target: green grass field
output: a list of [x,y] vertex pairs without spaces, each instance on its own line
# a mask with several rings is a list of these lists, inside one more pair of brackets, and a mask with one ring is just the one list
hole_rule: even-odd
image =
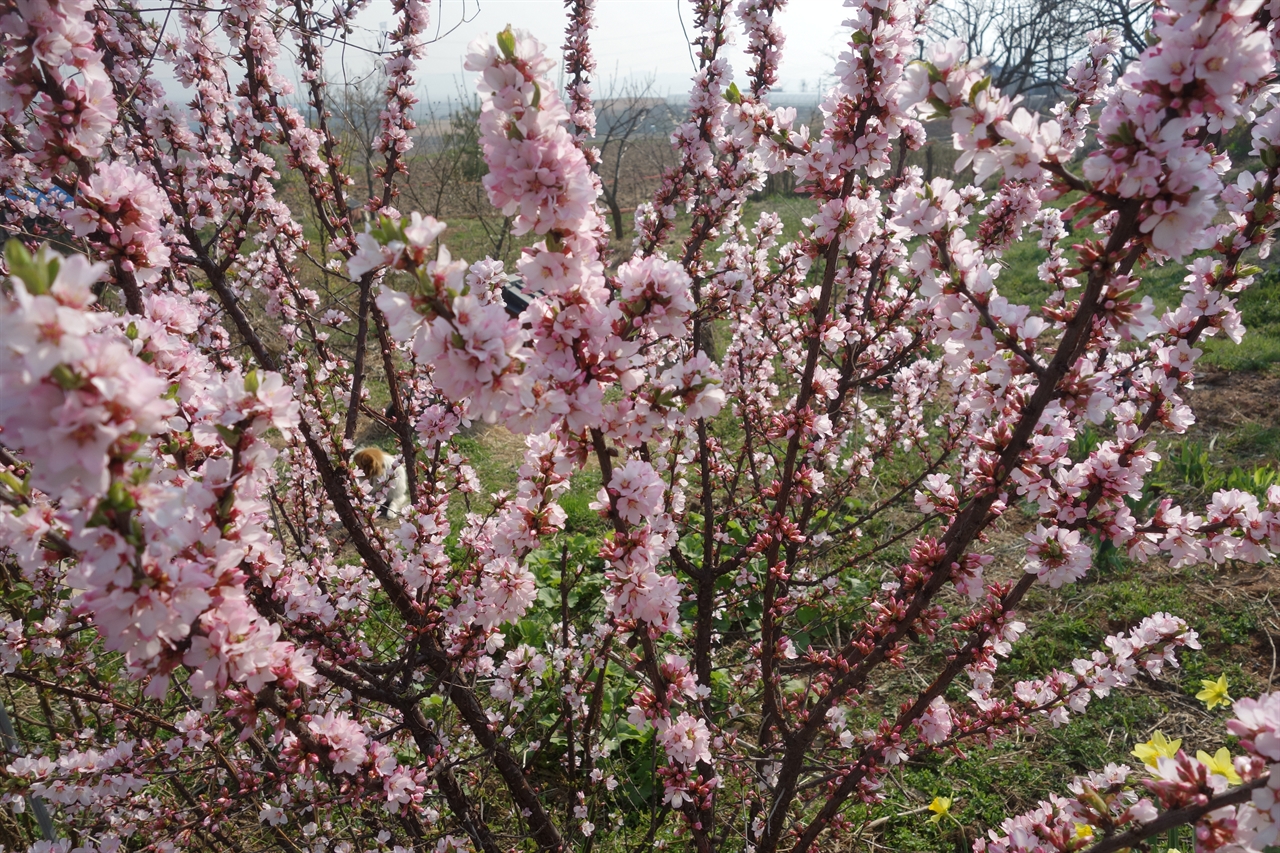
[[[1226,675],[1235,697],[1274,688],[1275,643],[1280,639],[1280,617],[1268,591],[1275,575],[1254,567],[1170,569],[1164,564],[1135,566],[1114,552],[1100,554],[1097,568],[1085,582],[1058,590],[1036,588],[1021,613],[1030,630],[1002,671],[1006,683],[1042,676],[1099,647],[1106,635],[1127,629],[1149,614],[1165,610],[1186,619],[1200,634],[1203,649],[1182,655],[1182,668],[1092,703],[1086,712],[1058,730],[1047,725],[1037,732],[909,763],[892,774],[884,804],[859,807],[864,840],[869,849],[950,851],[968,849],[977,834],[1065,788],[1071,777],[1110,762],[1136,761],[1129,751],[1157,729],[1184,740],[1184,749],[1209,751],[1233,744],[1222,725],[1230,714],[1224,707],[1209,712],[1194,696],[1202,680]],[[1163,435],[1156,440],[1166,457],[1151,477],[1153,494],[1174,496],[1193,507],[1218,487],[1263,488],[1275,480],[1280,428],[1260,417],[1240,419],[1212,432],[1200,426],[1185,437]],[[1216,339],[1207,341],[1202,365],[1211,373],[1227,372],[1238,391],[1256,378],[1276,376],[1280,356],[1280,270],[1271,269],[1239,300],[1248,333],[1242,345]],[[1034,273],[1044,253],[1026,242],[1009,251],[998,285],[1010,298],[1038,302],[1047,294]],[[481,436],[468,440],[467,448],[487,487],[510,488],[515,478],[510,442]],[[579,473],[564,503],[574,532],[600,533],[599,519],[587,506],[599,485],[598,471]],[[1142,270],[1144,290],[1161,309],[1178,304],[1184,268],[1171,263]],[[743,220],[749,227],[762,209],[777,209],[783,214],[786,238],[794,235],[807,211],[805,201],[792,197],[750,203]],[[1016,552],[1029,518],[1014,512],[994,541]],[[926,807],[936,795],[954,799],[950,818],[934,823]],[[1190,846],[1190,839],[1177,836],[1155,843],[1153,850]],[[1212,388],[1199,393],[1195,405],[1214,407]],[[887,696],[911,686],[905,672],[902,684],[881,685]],[[672,243],[689,232],[684,221]]]
[[[1106,635],[1127,629],[1146,616],[1162,610],[1183,617],[1200,633],[1203,649],[1183,654],[1181,668],[1094,702],[1062,729],[1049,727],[996,743],[910,762],[891,774],[884,804],[857,807],[856,819],[866,849],[950,851],[968,849],[976,836],[1064,788],[1072,776],[1111,762],[1134,762],[1129,750],[1158,728],[1193,752],[1234,746],[1223,726],[1228,709],[1208,710],[1194,698],[1202,680],[1226,675],[1235,697],[1274,689],[1280,617],[1271,591],[1278,578],[1274,570],[1234,565],[1173,570],[1161,563],[1140,566],[1104,549],[1086,581],[1057,590],[1035,588],[1020,614],[1030,629],[1000,673],[1005,684],[1042,676],[1099,647]],[[1220,338],[1203,341],[1202,385],[1191,395],[1193,406],[1206,415],[1186,436],[1160,435],[1155,441],[1164,458],[1148,480],[1150,497],[1170,496],[1195,509],[1217,488],[1243,488],[1257,492],[1280,480],[1280,424],[1268,415],[1280,384],[1280,269],[1261,260],[1264,271],[1238,302],[1248,331],[1242,345]],[[514,488],[524,442],[504,429],[477,425],[457,442],[482,481],[481,495],[472,496],[469,510],[483,512],[491,505],[489,493]],[[997,286],[1009,299],[1037,304],[1049,293],[1035,273],[1045,253],[1028,241],[1008,250]],[[561,499],[570,535],[599,536],[606,528],[590,504],[601,484],[598,469],[590,466],[573,477],[570,491]],[[1168,263],[1140,269],[1141,289],[1162,310],[1179,304],[1184,267]],[[748,203],[742,222],[749,229],[763,210],[777,210],[784,222],[783,240],[794,237],[812,204],[796,196],[778,196]],[[991,546],[1000,555],[995,570],[1015,574],[1030,515],[1016,510],[1007,515]],[[453,223],[444,238],[456,256],[474,259],[492,238],[484,223],[465,219]],[[951,817],[934,823],[926,807],[937,796],[952,798]],[[886,700],[912,687],[909,671],[900,680],[879,686]],[[1153,851],[1191,847],[1191,839],[1177,836],[1153,844]],[[668,247],[673,251],[688,232],[689,220],[682,217]],[[456,503],[450,512],[456,529],[467,507]],[[375,381],[372,402],[380,405]]]

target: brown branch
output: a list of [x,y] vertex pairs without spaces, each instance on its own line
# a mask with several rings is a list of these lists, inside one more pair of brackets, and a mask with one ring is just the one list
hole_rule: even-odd
[[1269,779],[1269,773],[1248,783],[1211,798],[1204,804],[1186,806],[1180,809],[1165,812],[1154,820],[1119,834],[1107,837],[1082,852],[1085,853],[1108,853],[1137,847],[1145,840],[1176,827],[1194,823],[1211,812],[1221,808],[1241,804],[1250,800],[1254,790],[1265,786]]
[[[472,806],[471,802],[453,774],[452,768],[445,764],[442,755],[440,761],[433,773],[436,782],[453,812],[473,842],[485,853],[501,853],[501,849],[483,819]],[[424,757],[436,755],[440,752],[440,741],[416,702],[403,710],[403,718]]]
[[424,647],[428,664],[435,673],[449,698],[479,743],[490,756],[493,763],[515,801],[525,813],[530,826],[532,836],[542,851],[559,851],[565,849],[562,837],[525,774],[523,766],[491,728],[487,714],[473,691],[462,682],[443,649],[429,636],[424,638]]
[[[852,663],[849,669],[810,710],[808,722],[790,740],[782,764],[765,833],[757,849],[762,853],[774,853],[781,835],[781,818],[794,796],[806,751],[825,722],[825,712],[843,696],[865,685],[872,670],[889,657],[890,651],[904,638],[950,577],[948,567],[957,562],[989,522],[990,510],[1007,478],[1017,467],[1017,461],[1029,446],[1044,410],[1058,392],[1058,386],[1088,345],[1093,318],[1099,307],[1102,293],[1113,274],[1124,271],[1137,258],[1131,250],[1118,260],[1132,236],[1137,233],[1137,202],[1127,203],[1107,245],[1104,259],[1094,264],[1077,309],[1041,382],[1024,408],[1007,445],[1001,453],[989,487],[958,514],[940,541],[946,549],[927,581],[904,606],[902,616],[889,625],[867,653],[858,652],[865,630],[851,638],[841,655]],[[806,829],[802,838],[812,844],[844,800],[833,796],[823,811]],[[769,661],[770,649],[764,645],[763,661]]]

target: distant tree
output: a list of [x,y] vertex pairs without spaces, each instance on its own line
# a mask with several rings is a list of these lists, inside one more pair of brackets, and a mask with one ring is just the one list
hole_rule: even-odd
[[933,7],[930,34],[939,39],[958,39],[966,46],[967,58],[985,57],[993,85],[1010,95],[1057,95],[1068,70],[1088,52],[1087,32],[1107,28],[1118,35],[1121,59],[1128,62],[1145,48],[1145,32],[1150,19],[1151,2],[1130,3],[1125,0],[944,0]]
[[449,216],[477,221],[484,236],[483,251],[495,258],[507,259],[514,245],[511,238],[510,217],[502,215],[490,203],[482,182],[487,170],[480,147],[480,104],[475,97],[460,92],[457,101],[450,101],[443,110],[431,103],[425,108],[417,145],[407,163],[409,175],[403,190],[415,208],[438,218]]
[[343,143],[345,159],[358,165],[365,179],[366,200],[375,197],[378,167],[376,162],[382,157],[376,144],[382,132],[380,115],[385,103],[386,78],[380,69],[375,69],[360,77],[331,87],[338,91],[333,101],[337,132]]
[[637,192],[636,180],[646,171],[635,156],[637,141],[642,138],[666,137],[674,127],[665,102],[654,95],[654,79],[650,77],[611,82],[607,95],[596,103],[597,122],[595,142],[601,153],[596,168],[602,182],[602,199],[609,212],[615,236],[622,237],[625,230],[623,194]]

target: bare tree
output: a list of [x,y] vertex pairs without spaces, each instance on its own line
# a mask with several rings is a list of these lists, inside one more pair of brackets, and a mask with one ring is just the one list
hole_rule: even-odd
[[1145,33],[1150,16],[1151,2],[1132,4],[1126,0],[944,0],[935,5],[930,35],[934,38],[958,38],[967,45],[970,56],[981,55],[988,60],[993,84],[1009,94],[1046,97],[1056,95],[1068,69],[1088,50],[1086,35],[1091,30],[1110,29],[1120,36],[1123,60],[1134,58],[1145,46]]
[[603,199],[609,211],[615,235],[622,238],[624,231],[624,209],[633,202],[648,197],[653,188],[646,178],[655,186],[662,169],[649,169],[648,158],[635,157],[638,146],[670,148],[667,138],[674,128],[672,115],[664,99],[653,95],[654,79],[650,77],[610,82],[608,95],[596,101],[597,129],[594,141],[601,153],[597,169],[602,181]]
[[459,98],[457,103],[451,101],[441,110],[435,103],[429,102],[419,126],[415,149],[415,179],[406,190],[421,211],[443,219],[450,212],[457,212],[457,191],[461,185],[480,182],[486,172],[479,141],[479,106],[473,99]]
[[500,215],[489,202],[482,182],[487,170],[480,144],[479,101],[459,93],[458,99],[447,103],[443,109],[428,100],[419,127],[412,155],[407,163],[409,178],[402,189],[416,209],[440,219],[462,219],[476,223],[480,241],[479,252],[505,261],[516,247],[511,235],[510,218]]
[[333,101],[337,133],[345,148],[344,157],[348,162],[358,163],[365,177],[367,199],[375,197],[375,182],[378,178],[376,161],[382,157],[375,146],[381,132],[380,114],[385,104],[385,76],[380,67],[357,79],[337,85],[338,95]]
[[1141,2],[1131,2],[1127,0],[1091,0],[1102,27],[1114,30],[1121,38],[1121,59],[1126,63],[1134,59],[1148,46],[1147,33],[1150,25],[1153,3],[1148,0]]

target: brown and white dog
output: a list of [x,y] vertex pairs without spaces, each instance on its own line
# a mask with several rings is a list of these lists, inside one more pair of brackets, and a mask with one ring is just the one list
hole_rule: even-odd
[[359,449],[352,455],[352,462],[375,484],[382,484],[390,477],[392,481],[388,490],[379,507],[379,516],[383,518],[398,517],[409,503],[406,467],[399,463],[399,457],[394,457],[377,447],[371,446]]

